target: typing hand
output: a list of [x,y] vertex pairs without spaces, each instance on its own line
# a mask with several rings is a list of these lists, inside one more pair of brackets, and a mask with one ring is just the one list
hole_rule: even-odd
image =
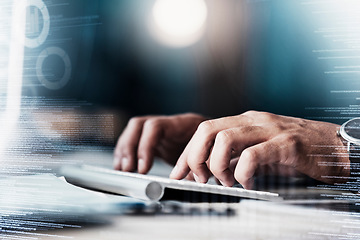
[[225,186],[232,186],[237,180],[244,188],[251,189],[253,184],[253,177],[260,168],[277,169],[287,169],[288,175],[301,173],[318,180],[332,184],[335,180],[331,178],[326,178],[322,176],[349,176],[349,170],[344,168],[343,163],[349,164],[349,160],[346,156],[346,150],[342,148],[342,142],[336,135],[337,125],[329,123],[313,121],[290,117],[281,116],[263,112],[249,111],[241,115],[205,121],[201,123],[179,159],[170,176],[175,179],[182,179],[192,170],[196,181],[206,183],[212,174]]
[[156,116],[136,117],[131,119],[119,139],[114,154],[114,168],[118,170],[129,171],[134,171],[137,169],[139,173],[147,173],[150,169],[152,165],[154,157],[159,157],[173,165],[175,164],[181,153],[201,122],[205,120],[205,118],[199,115],[193,114],[180,114],[182,115],[166,116]]

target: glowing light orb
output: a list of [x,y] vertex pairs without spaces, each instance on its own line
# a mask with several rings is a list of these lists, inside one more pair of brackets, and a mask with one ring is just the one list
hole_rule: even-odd
[[166,45],[174,47],[184,47],[192,44],[198,41],[202,36],[207,17],[207,6],[203,0],[157,0],[154,5],[152,13],[153,22],[154,24],[153,31],[157,40]]

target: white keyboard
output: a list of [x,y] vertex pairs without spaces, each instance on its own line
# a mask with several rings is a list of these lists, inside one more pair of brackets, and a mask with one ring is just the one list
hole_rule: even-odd
[[283,200],[279,195],[280,194],[261,191],[249,190],[237,187],[226,187],[218,185],[205,184],[184,180],[177,180],[151,175],[144,175],[136,173],[124,172],[88,165],[84,165],[80,166],[67,166],[61,169],[61,174],[71,183],[85,187],[103,191],[125,195],[146,200],[158,201],[162,198],[166,189],[171,189],[188,191],[221,195],[252,199],[275,201]]

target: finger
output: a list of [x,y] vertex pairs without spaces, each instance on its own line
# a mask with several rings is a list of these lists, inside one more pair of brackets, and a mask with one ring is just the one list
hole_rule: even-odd
[[[174,170],[169,177],[176,179],[182,179],[188,174],[189,170],[193,171],[195,177],[201,182],[205,183],[211,175],[209,170],[205,163],[209,158],[216,134],[220,131],[229,128],[240,126],[250,125],[253,121],[254,114],[249,112],[238,116],[228,117],[205,121],[200,124],[197,130],[188,144],[186,148],[186,152],[183,153],[178,160],[179,165],[174,168]],[[191,151],[191,154],[186,153]]]
[[250,126],[246,127],[242,127],[227,129],[222,131],[218,133],[216,137],[214,146],[210,158],[210,170],[213,175],[225,186],[234,186],[235,180],[231,164],[231,160],[233,159],[233,152],[241,152],[249,146],[255,145],[262,142],[266,141],[270,136],[271,131],[267,130],[270,128],[265,128],[257,126]]
[[139,144],[137,153],[138,159],[138,172],[144,174],[148,172],[152,166],[156,148],[161,138],[164,134],[169,125],[165,118],[155,118],[153,119],[148,119],[144,124]]
[[114,154],[114,168],[118,170],[128,171],[132,171],[136,168],[137,150],[142,131],[143,125],[147,118],[148,117],[137,117],[131,119],[120,137],[116,146]]
[[206,183],[211,175],[211,174],[206,164],[206,162],[209,158],[214,142],[217,133],[222,130],[231,127],[236,126],[242,121],[239,121],[239,117],[227,117],[214,120],[209,120],[201,123],[186,148],[188,152],[191,152],[191,154],[182,154],[177,162],[181,162],[184,169],[178,169],[178,175],[174,174],[170,175],[176,179],[183,178],[187,168],[193,171],[195,177],[199,182]]
[[[188,176],[189,173],[191,172],[189,167],[186,161],[189,150],[189,143],[185,148],[183,152],[180,156],[173,169],[170,174],[169,178],[176,179],[180,180]],[[195,176],[194,173],[193,176]]]
[[195,181],[198,182],[202,183],[206,183],[211,175],[212,175],[209,170],[207,166],[208,165],[207,161],[203,162],[201,167],[203,167],[203,174],[201,179],[197,174],[192,171],[191,170],[187,161],[190,150],[190,145],[188,144],[183,152],[180,156],[173,170],[170,175],[170,178],[177,179],[182,179],[184,178],[191,172]]
[[289,149],[285,139],[281,135],[270,140],[253,146],[245,149],[242,153],[240,157],[234,173],[235,178],[243,187],[247,189],[251,189],[253,184],[253,177],[256,171],[260,165],[275,164],[282,164],[286,165],[291,163],[287,162],[289,159]]
[[[195,177],[199,182],[206,183],[211,175],[210,171],[205,163],[209,158],[216,134],[220,131],[228,128],[251,123],[251,119],[244,115],[240,115],[238,116],[228,117],[205,121],[201,123],[195,133],[178,160],[179,166],[178,164],[172,173],[171,173],[170,177],[176,179],[182,179],[188,174],[189,170],[193,171]],[[192,154],[188,154],[189,151]]]

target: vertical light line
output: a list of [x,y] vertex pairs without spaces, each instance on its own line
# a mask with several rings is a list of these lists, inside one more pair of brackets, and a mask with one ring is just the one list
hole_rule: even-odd
[[23,73],[24,48],[26,20],[26,1],[22,0],[13,0],[11,19],[8,20],[11,21],[11,32],[9,48],[10,48],[9,55],[8,73],[7,88],[6,97],[7,95],[5,115],[3,115],[1,130],[0,149],[0,155],[4,149],[9,136],[12,132],[17,122],[20,113],[21,97],[21,92]]

